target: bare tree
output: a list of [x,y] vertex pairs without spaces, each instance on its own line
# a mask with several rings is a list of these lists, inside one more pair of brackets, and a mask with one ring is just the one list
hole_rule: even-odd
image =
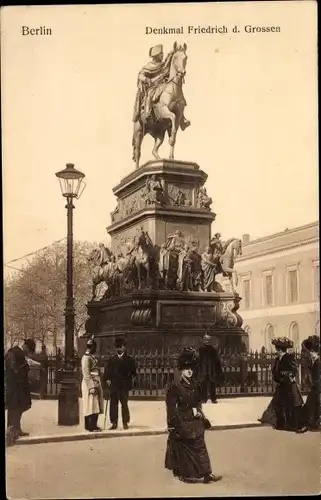
[[[61,344],[64,333],[64,314],[66,294],[66,247],[64,243],[56,243],[35,254],[33,258],[22,268],[20,272],[6,279],[4,287],[5,317],[5,343],[10,346],[26,337],[30,337],[43,343],[50,343],[54,349]],[[95,244],[87,242],[74,242],[74,275],[75,319],[75,333],[77,337],[80,330],[84,327],[87,316],[86,304],[90,298],[91,290],[91,273],[87,258]]]

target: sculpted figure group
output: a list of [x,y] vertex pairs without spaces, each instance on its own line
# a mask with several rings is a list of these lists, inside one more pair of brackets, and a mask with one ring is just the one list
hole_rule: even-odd
[[[142,227],[135,237],[122,240],[115,253],[101,243],[98,248],[93,250],[88,260],[92,267],[93,285],[93,300],[114,297],[125,294],[135,289],[161,289],[187,291],[201,291],[205,292],[224,291],[222,287],[215,279],[216,275],[221,274],[229,278],[232,290],[235,294],[238,278],[234,266],[235,258],[242,253],[241,241],[235,237],[223,242],[219,233],[215,234],[202,254],[199,253],[199,241],[194,237],[185,238],[180,230],[168,235],[166,242],[159,247],[155,246],[147,232]],[[104,283],[104,295],[97,294],[97,286]]]

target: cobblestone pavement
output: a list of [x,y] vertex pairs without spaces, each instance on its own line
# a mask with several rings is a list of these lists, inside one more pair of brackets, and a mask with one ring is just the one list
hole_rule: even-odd
[[171,472],[164,469],[164,458],[167,436],[130,437],[118,439],[18,446],[7,449],[7,497],[12,499],[53,498],[57,500],[61,498],[154,497],[270,495],[316,494],[320,492],[320,433],[308,433],[301,435],[293,433],[276,431],[268,427],[208,432],[206,438],[214,472],[223,475],[223,480],[219,483],[193,485],[182,483],[172,477]]

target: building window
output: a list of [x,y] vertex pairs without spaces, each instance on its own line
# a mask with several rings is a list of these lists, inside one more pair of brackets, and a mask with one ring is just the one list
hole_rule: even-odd
[[265,343],[268,349],[271,348],[271,341],[274,337],[274,329],[272,324],[267,324],[265,330]]
[[263,277],[264,283],[264,304],[267,306],[272,306],[273,304],[273,278],[272,274],[268,274]]
[[289,288],[288,286],[289,292],[289,302],[292,304],[297,302],[298,300],[298,270],[296,269],[294,270],[289,270],[288,272]]
[[244,304],[244,308],[249,309],[251,306],[251,283],[250,279],[244,279],[243,282],[243,292]]
[[299,326],[297,322],[292,322],[289,329],[289,336],[291,340],[292,340],[294,345],[294,349],[299,349],[300,347],[299,327]]

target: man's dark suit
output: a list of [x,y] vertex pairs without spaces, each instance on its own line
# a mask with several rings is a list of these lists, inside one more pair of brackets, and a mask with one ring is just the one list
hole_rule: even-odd
[[217,401],[216,390],[216,386],[221,383],[223,378],[223,374],[221,365],[217,350],[213,346],[209,345],[204,345],[199,348],[199,361],[198,366],[196,372],[197,378],[201,385],[202,393],[202,401],[206,403],[208,396],[208,391],[212,402]]
[[103,379],[105,388],[107,385],[107,380],[111,380],[110,391],[110,420],[113,425],[117,426],[118,422],[118,404],[121,403],[122,409],[122,417],[123,425],[128,425],[130,418],[128,403],[129,392],[132,388],[133,379],[136,375],[136,364],[134,359],[125,352],[123,355],[114,354],[109,359],[105,367]]

